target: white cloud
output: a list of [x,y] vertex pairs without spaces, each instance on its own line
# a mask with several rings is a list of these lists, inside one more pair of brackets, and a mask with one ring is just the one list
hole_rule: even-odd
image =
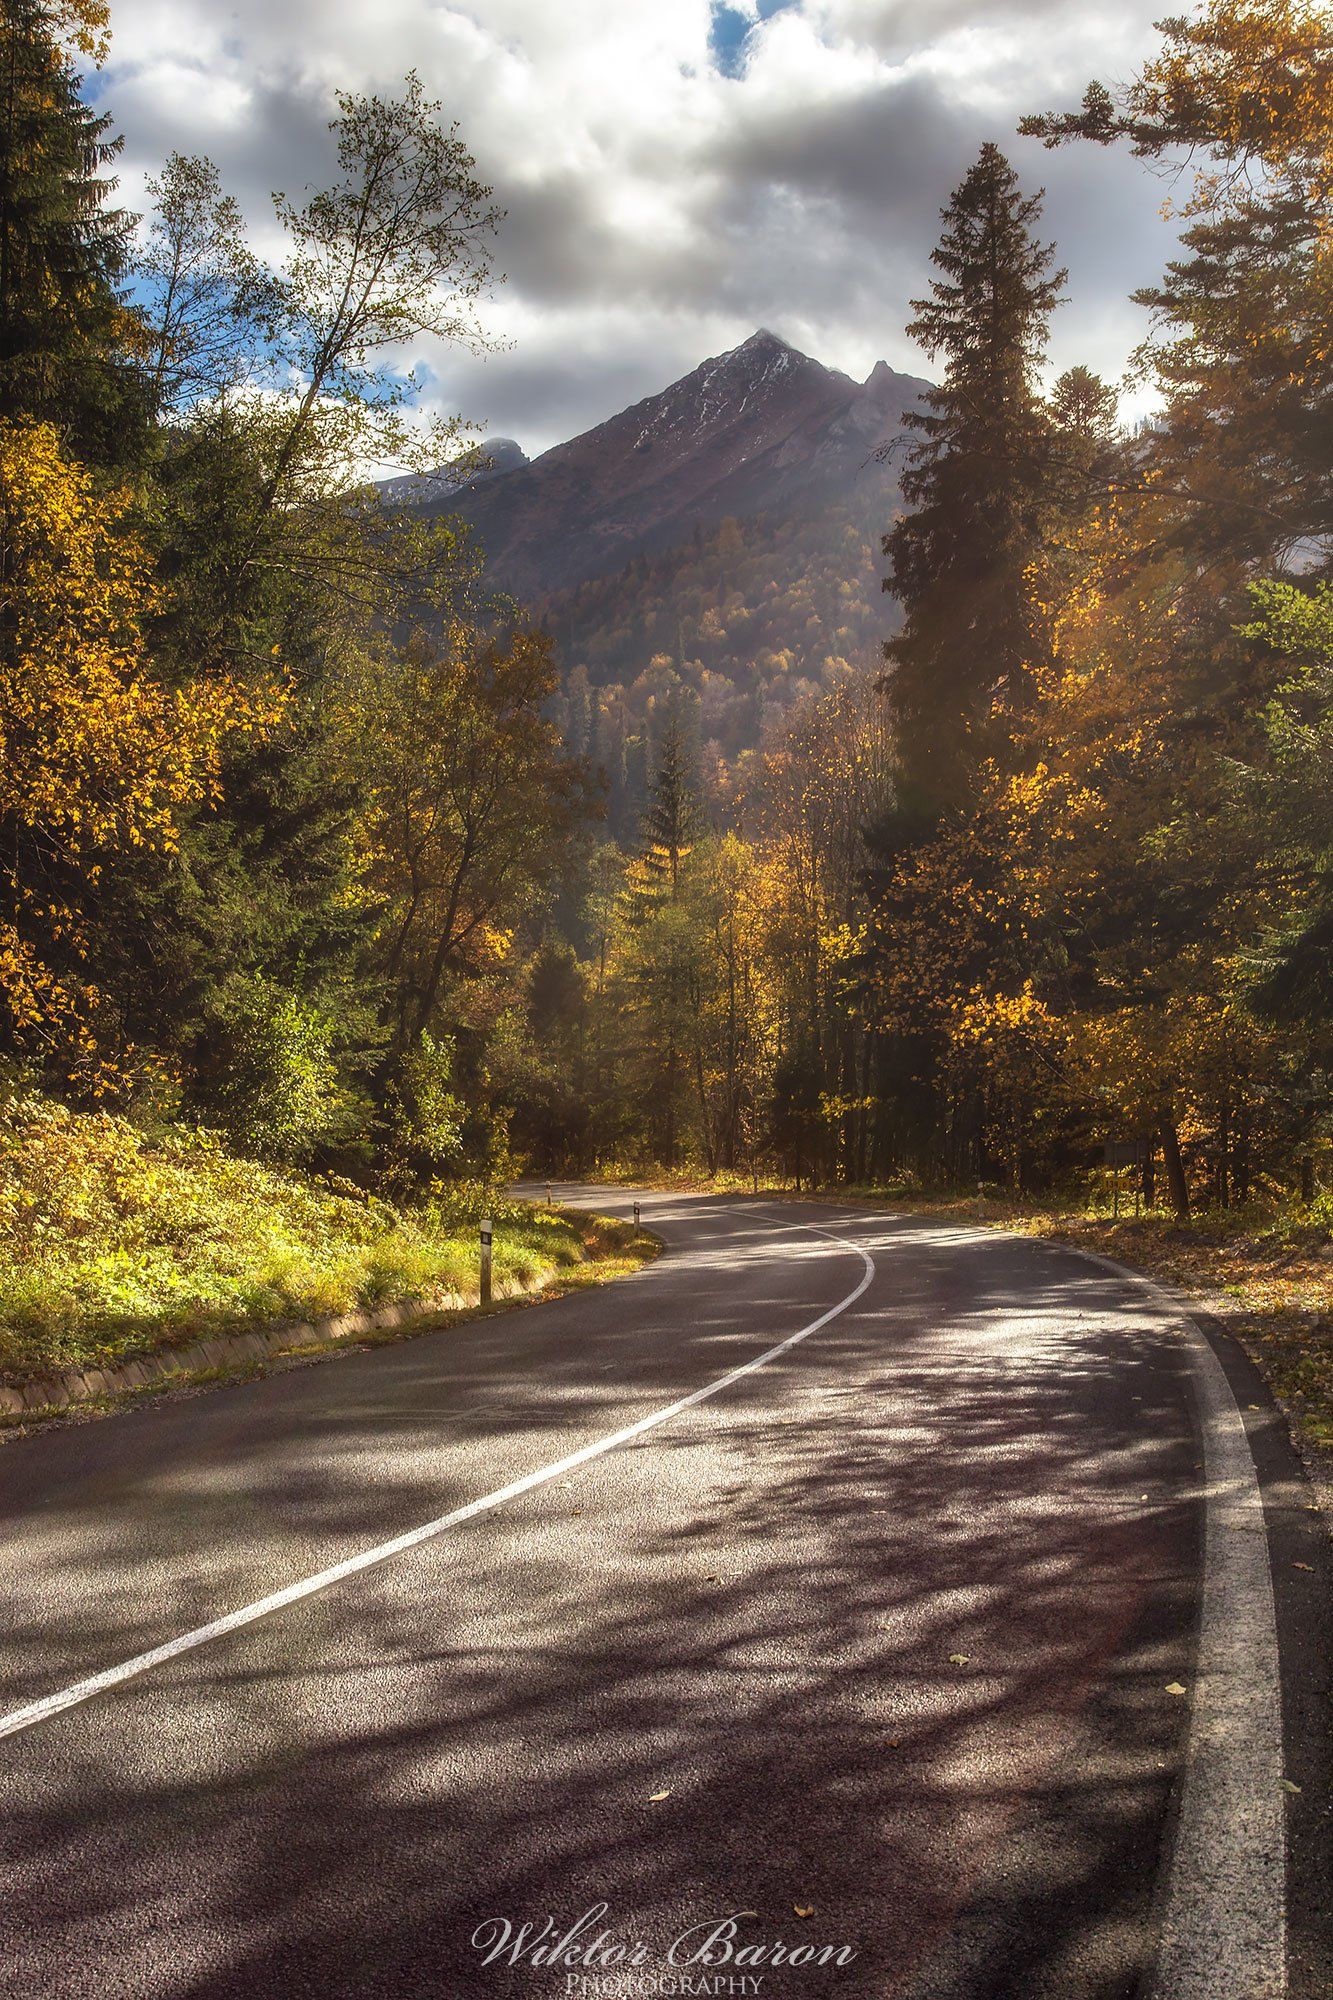
[[926,366],[902,334],[910,298],[924,287],[940,208],[985,137],[1005,145],[1027,185],[1047,183],[1049,226],[1071,271],[1072,304],[1060,315],[1052,359],[1118,373],[1142,327],[1124,295],[1158,272],[1169,241],[1156,213],[1161,190],[1123,155],[1048,153],[1013,133],[1021,112],[1070,101],[1090,74],[1126,75],[1150,48],[1152,7],[1135,0],[1111,21],[1084,0],[788,0],[732,0],[751,29],[726,75],[709,55],[713,8],[701,0],[415,0],[236,0],[224,15],[211,0],[113,0],[115,46],[101,94],[127,138],[123,184],[130,203],[168,149],[210,152],[264,237],[269,190],[318,183],[329,167],[327,125],[337,89],[391,88],[413,66],[461,129],[508,215],[496,249],[508,279],[489,312],[489,325],[512,345],[487,359],[428,352],[433,397],[537,449],[610,413],[765,323],[829,362],[863,375],[880,355],[916,373]]

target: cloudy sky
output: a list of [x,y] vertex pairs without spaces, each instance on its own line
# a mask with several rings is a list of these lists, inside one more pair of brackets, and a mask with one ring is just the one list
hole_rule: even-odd
[[546,0],[113,0],[114,53],[97,91],[126,137],[121,190],[133,207],[147,173],[172,149],[210,154],[262,233],[274,187],[294,193],[328,175],[328,119],[336,89],[390,89],[413,67],[459,125],[507,216],[496,248],[506,281],[487,310],[488,327],[508,345],[485,358],[429,352],[430,398],[535,452],[600,420],[766,325],[815,357],[863,378],[879,357],[912,373],[930,372],[901,330],[925,279],[942,203],[988,137],[1007,149],[1027,187],[1047,186],[1047,227],[1070,271],[1070,301],[1058,316],[1052,363],[1083,361],[1118,379],[1143,326],[1127,292],[1159,271],[1171,243],[1162,183],[1118,150],[1077,148],[1051,153],[1014,133],[1021,112],[1074,103],[1089,77],[1127,78],[1151,48],[1159,0],[1125,0],[1114,11],[1088,0]]

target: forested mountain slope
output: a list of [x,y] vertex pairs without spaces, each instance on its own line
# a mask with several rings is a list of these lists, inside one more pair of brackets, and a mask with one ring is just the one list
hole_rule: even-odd
[[555,638],[565,691],[557,706],[571,747],[607,771],[614,822],[633,810],[653,757],[654,717],[678,712],[709,776],[761,741],[771,720],[827,681],[840,662],[869,663],[895,621],[882,592],[880,539],[900,503],[894,457],[882,455],[927,384],[878,364],[863,384],[819,364],[763,328],[731,352],[708,360],[670,387],[527,463],[507,439],[493,453],[495,470],[464,489],[429,488],[422,512],[462,514],[485,550],[490,580],[527,605]]
[[806,517],[728,518],[713,528],[697,530],[682,547],[634,558],[624,569],[538,601],[538,614],[556,639],[565,688],[556,708],[570,748],[607,772],[614,816],[641,797],[653,756],[654,719],[678,711],[708,780],[764,739],[776,719],[827,682],[840,663],[863,664],[878,659],[879,642],[895,624],[894,607],[881,591],[880,519],[844,500]]

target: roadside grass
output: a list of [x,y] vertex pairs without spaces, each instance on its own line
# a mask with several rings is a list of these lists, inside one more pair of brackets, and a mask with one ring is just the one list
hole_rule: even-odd
[[642,1262],[609,1222],[529,1207],[479,1187],[445,1188],[412,1207],[394,1208],[348,1183],[285,1172],[230,1155],[213,1135],[175,1128],[154,1139],[117,1116],[74,1112],[34,1094],[0,1105],[0,1378],[13,1383],[65,1367],[106,1367],[157,1348],[411,1300],[454,1304],[475,1294],[478,1280],[477,1217],[489,1211],[495,1223],[494,1278],[531,1288],[586,1272],[590,1282]]

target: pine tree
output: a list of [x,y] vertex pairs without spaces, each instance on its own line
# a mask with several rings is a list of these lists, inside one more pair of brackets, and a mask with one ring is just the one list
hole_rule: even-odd
[[669,707],[649,782],[647,802],[640,822],[641,848],[629,871],[624,909],[628,935],[624,975],[635,1030],[625,1067],[631,1096],[637,1103],[656,1156],[668,1166],[675,1162],[687,1105],[690,1054],[698,1051],[697,966],[700,943],[690,905],[688,863],[701,827],[687,741],[676,704]]
[[682,863],[696,840],[699,816],[685,735],[677,712],[673,707],[663,735],[642,824],[644,847],[642,861],[649,889],[656,894],[669,893],[673,899],[679,892]]
[[116,290],[125,270],[130,218],[105,204],[116,183],[107,172],[122,142],[108,137],[109,121],[91,111],[79,95],[81,82],[61,35],[63,15],[42,0],[7,0],[0,26],[0,417],[36,419],[55,423],[69,452],[88,463],[118,465],[134,458],[145,437],[147,402],[145,378],[133,353],[138,325]]
[[1020,701],[1029,636],[1023,578],[1034,542],[1048,455],[1048,427],[1036,381],[1052,312],[1067,274],[1052,269],[1054,249],[1033,237],[1043,195],[1024,197],[1009,162],[988,143],[944,210],[930,298],[912,302],[916,317],[907,330],[932,357],[944,356],[944,380],[905,421],[916,433],[901,485],[910,510],[883,539],[891,570],[885,584],[904,606],[905,629],[885,647],[901,767],[900,799],[906,811],[932,815],[965,794],[968,770],[986,750],[990,712]]

